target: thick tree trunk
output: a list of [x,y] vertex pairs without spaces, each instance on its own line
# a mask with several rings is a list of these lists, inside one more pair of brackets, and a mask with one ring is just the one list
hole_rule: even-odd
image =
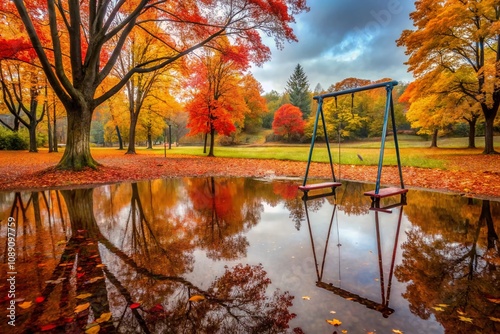
[[203,152],[205,155],[206,151],[208,138],[208,133],[205,133],[204,136],[204,147]]
[[72,235],[75,236],[79,234],[83,229],[86,233],[86,236],[90,238],[98,238],[100,235],[100,231],[96,221],[93,209],[93,189],[78,189],[74,190],[62,190],[61,193],[64,198],[70,219]]
[[431,145],[430,147],[432,148],[436,148],[438,147],[437,145],[438,133],[438,129],[435,129],[433,132],[432,136]]
[[469,123],[469,129],[468,144],[468,148],[476,148],[475,141],[476,132],[476,128],[477,118],[476,119],[475,117],[470,120],[466,121]]
[[497,113],[493,113],[487,114],[485,112],[485,148],[483,152],[483,154],[495,154],[499,153],[495,151],[494,146],[494,123],[495,117]]
[[67,129],[67,141],[65,150],[62,158],[57,167],[58,169],[81,170],[86,167],[96,168],[98,164],[92,157],[90,151],[90,132],[92,112],[90,109],[81,109],[77,110],[68,110],[67,115],[67,120],[68,124]]
[[120,131],[118,125],[115,126],[115,127],[117,134],[119,145],[119,150],[123,150],[124,149],[123,146],[123,142]]
[[214,153],[215,135],[215,130],[212,126],[210,133],[210,144],[208,156],[210,157],[214,157]]
[[[49,110],[47,109],[47,125],[48,141],[48,145],[49,149],[48,151],[49,153],[53,152],[53,142],[51,125],[50,114]],[[48,106],[46,107],[48,108]]]
[[130,113],[130,121],[129,138],[129,142],[128,149],[126,153],[127,154],[136,154],[135,147],[135,142],[136,130],[137,120],[138,118],[134,112]]
[[30,119],[29,136],[30,140],[29,147],[29,152],[38,152],[37,145],[37,140],[36,131],[37,125],[36,112],[33,118],[32,116]]
[[147,138],[147,149],[151,149],[153,148],[152,145],[152,140],[151,129],[148,129]]
[[53,122],[53,152],[58,152],[58,148],[57,131],[57,125],[56,108],[54,104]]

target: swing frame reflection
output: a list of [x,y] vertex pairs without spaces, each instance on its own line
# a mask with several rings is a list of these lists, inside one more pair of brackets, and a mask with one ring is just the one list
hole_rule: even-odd
[[[387,286],[384,274],[382,254],[381,232],[380,227],[380,214],[391,214],[392,211],[373,210],[375,221],[379,277],[381,298],[380,302],[375,301],[337,286],[330,282],[326,281],[323,277],[333,223],[335,219],[338,204],[336,200],[335,192],[331,193],[304,198],[303,199],[313,255],[314,259],[317,279],[316,286],[331,292],[347,300],[353,301],[365,306],[370,309],[380,312],[385,319],[395,312],[389,305],[394,269],[404,205],[406,205],[406,201],[392,206],[391,208],[400,207],[399,211],[389,272],[387,279]],[[307,203],[315,199],[326,198],[332,196],[334,201],[332,213],[329,223],[321,266],[318,260],[313,233],[313,229],[310,218]],[[339,242],[339,257],[341,244]]]

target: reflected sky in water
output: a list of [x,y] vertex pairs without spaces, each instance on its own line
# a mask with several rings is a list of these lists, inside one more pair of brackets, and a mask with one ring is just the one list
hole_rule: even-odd
[[[131,184],[125,183],[86,189],[17,193],[0,193],[1,242],[2,278],[9,272],[7,250],[7,217],[16,218],[16,292],[15,331],[3,317],[0,332],[80,333],[98,326],[99,333],[302,333],[342,333],[393,333],[394,329],[406,333],[500,333],[500,289],[499,284],[500,252],[498,238],[500,231],[500,203],[431,192],[409,190],[407,205],[396,207],[389,213],[370,210],[370,199],[363,195],[373,185],[358,183],[344,183],[334,195],[303,202],[297,180],[264,180],[241,178],[208,178],[164,179]],[[2,314],[10,304],[8,281],[0,282]],[[398,203],[399,197],[385,200],[387,205]],[[342,323],[338,327],[326,322],[335,319]]]

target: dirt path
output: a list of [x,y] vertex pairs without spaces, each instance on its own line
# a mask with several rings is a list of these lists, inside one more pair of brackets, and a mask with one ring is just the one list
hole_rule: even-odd
[[[198,157],[173,155],[166,157],[146,154],[124,155],[122,151],[112,150],[94,152],[93,155],[103,166],[96,170],[85,170],[81,172],[56,171],[53,169],[63,154],[42,152],[38,153],[0,151],[0,191],[39,190],[51,187],[66,188],[91,185],[172,177],[207,176],[277,177],[294,177],[303,178],[306,166],[305,162],[266,160]],[[406,186],[412,188],[424,188],[457,193],[469,196],[493,198],[500,198],[500,155],[490,156],[473,155],[469,156],[446,157],[448,170],[403,167],[403,174]],[[340,170],[340,179],[368,182],[376,182],[377,166],[351,166],[341,165]],[[382,170],[382,184],[387,185],[399,185],[399,178],[397,168],[388,166]],[[312,163],[309,178],[329,177],[331,174],[329,164]],[[336,174],[339,178],[339,168],[335,166]]]

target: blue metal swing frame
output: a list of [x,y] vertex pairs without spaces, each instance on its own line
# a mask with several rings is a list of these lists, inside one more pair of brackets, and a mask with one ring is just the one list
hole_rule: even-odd
[[[303,191],[306,199],[310,190],[329,188],[334,192],[337,187],[341,186],[341,183],[336,180],[330,148],[323,109],[323,103],[325,99],[354,93],[384,87],[386,88],[386,101],[382,133],[381,145],[378,164],[378,169],[375,190],[364,193],[366,196],[370,196],[372,200],[372,208],[383,211],[388,211],[389,208],[380,208],[380,199],[386,197],[398,194],[401,195],[401,203],[403,206],[406,202],[406,193],[408,190],[404,188],[403,178],[395,118],[394,105],[392,95],[393,87],[399,84],[397,81],[389,81],[387,82],[379,83],[356,88],[350,89],[318,95],[313,97],[318,103],[318,107],[316,113],[314,127],[305,175],[302,186],[298,188]],[[312,184],[308,185],[307,181],[316,139],[319,120],[321,116],[332,176],[332,180],[327,182]],[[389,120],[389,116],[391,117],[396,154],[400,180],[400,188],[388,188],[380,189],[380,185],[383,163],[385,145]]]

